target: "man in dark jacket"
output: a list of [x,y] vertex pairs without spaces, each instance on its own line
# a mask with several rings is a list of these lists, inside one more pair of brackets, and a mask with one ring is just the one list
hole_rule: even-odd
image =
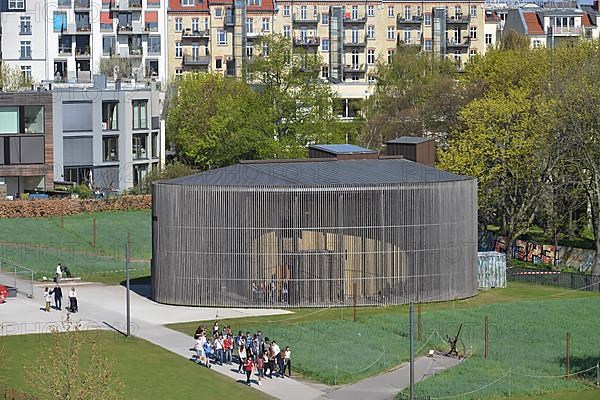
[[63,295],[62,294],[62,290],[58,283],[57,283],[55,288],[50,291],[50,294],[54,294],[55,305],[57,310],[61,310],[62,303],[62,299]]

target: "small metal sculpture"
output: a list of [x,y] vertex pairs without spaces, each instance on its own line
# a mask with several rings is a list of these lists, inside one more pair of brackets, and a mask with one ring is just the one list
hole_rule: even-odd
[[462,323],[461,323],[458,330],[457,335],[453,337],[447,336],[448,343],[450,347],[450,350],[444,355],[446,356],[450,356],[461,357],[458,352],[457,349],[457,344],[460,340],[462,344],[462,340],[460,339],[460,335],[462,327]]

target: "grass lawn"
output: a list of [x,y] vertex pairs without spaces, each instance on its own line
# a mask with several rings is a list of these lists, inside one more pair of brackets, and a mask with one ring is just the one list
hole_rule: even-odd
[[[546,392],[584,390],[586,385],[577,380],[567,381],[559,379],[534,379],[517,374],[543,376],[564,374],[564,343],[567,330],[571,332],[572,371],[578,371],[596,364],[600,353],[594,346],[600,337],[600,321],[594,317],[600,310],[600,296],[596,293],[569,291],[554,288],[511,283],[509,288],[484,291],[474,298],[460,301],[422,305],[423,341],[415,343],[421,354],[432,348],[447,349],[441,338],[456,334],[459,324],[463,324],[462,334],[467,350],[473,355],[459,366],[417,384],[417,394],[436,397],[458,395],[474,390],[499,378],[511,370],[511,394],[516,395],[538,394]],[[261,329],[265,335],[292,347],[293,368],[309,378],[329,384],[352,382],[384,371],[408,359],[408,306],[358,309],[358,323],[353,322],[352,309],[318,309],[300,310],[294,315],[277,316],[226,321],[236,331]],[[476,398],[508,395],[508,380],[504,379],[484,390],[463,398]],[[490,316],[490,359],[482,360],[484,315]],[[198,323],[173,325],[173,327],[191,335]]]
[[[0,219],[0,255],[6,264],[14,263],[34,270],[36,279],[43,277],[53,278],[57,262],[61,262],[67,265],[74,275],[79,276],[87,280],[115,283],[120,281],[123,273],[106,272],[124,270],[125,245],[127,233],[131,232],[131,256],[133,261],[131,267],[134,271],[135,276],[144,276],[149,274],[151,253],[151,219],[149,210],[139,211],[109,212],[82,214],[64,217],[64,228],[61,228],[61,217],[13,219]],[[93,219],[96,219],[96,248],[92,247],[93,239]]]
[[[255,400],[272,398],[258,391],[236,383],[231,379],[186,360],[179,356],[143,340],[133,338],[129,339],[115,333],[106,331],[91,331],[84,334],[87,340],[95,340],[98,344],[100,352],[107,355],[115,362],[120,380],[125,386],[121,398],[142,400],[153,399],[190,399],[194,398],[211,399],[248,399]],[[12,336],[0,338],[0,346],[3,350],[0,373],[8,386],[31,394],[31,387],[28,383],[24,369],[44,356],[44,351],[54,345],[54,340],[51,334]],[[44,360],[50,364],[53,360]]]

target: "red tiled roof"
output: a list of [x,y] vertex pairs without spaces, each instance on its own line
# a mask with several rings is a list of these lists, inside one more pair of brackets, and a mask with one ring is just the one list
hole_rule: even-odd
[[204,0],[198,3],[198,0],[194,0],[194,6],[182,6],[181,0],[168,0],[168,11],[185,12],[208,12],[207,0]]
[[590,17],[588,13],[585,13],[582,17],[582,25],[585,27],[589,27],[593,26],[593,24]]
[[523,12],[524,19],[527,27],[527,33],[531,35],[540,35],[544,34],[543,28],[538,18],[537,13],[533,12]]

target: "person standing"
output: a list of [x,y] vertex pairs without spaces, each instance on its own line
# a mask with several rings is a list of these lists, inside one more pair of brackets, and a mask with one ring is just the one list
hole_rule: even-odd
[[242,369],[242,368],[245,364],[247,359],[247,354],[246,349],[244,344],[241,344],[239,348],[238,349],[238,354],[239,360],[238,373],[240,373]]
[[62,308],[62,296],[63,298],[62,290],[58,283],[57,283],[55,289],[54,287],[50,293],[50,294],[54,294],[54,298],[55,304],[57,310],[61,310]]
[[69,296],[69,304],[70,312],[74,313],[78,312],[78,307],[76,291],[74,287],[72,287],[69,291],[68,298]]
[[60,262],[57,264],[56,271],[56,282],[58,283],[62,278],[62,266]]
[[[267,365],[269,369],[269,378],[272,379],[272,375],[275,367],[276,356],[273,350],[272,345],[269,349],[268,354],[268,363]],[[265,375],[266,377],[266,373],[265,371]]]
[[48,288],[44,288],[44,292],[45,308],[44,308],[46,312],[50,312],[50,306],[52,298]]
[[256,367],[258,378],[258,385],[261,386],[262,384],[261,380],[264,376],[264,360],[263,355],[260,355],[256,357]]
[[225,361],[227,364],[231,364],[232,360],[233,340],[230,333],[226,335],[228,336],[224,339],[223,343],[223,347],[224,351]]
[[224,356],[223,347],[223,343],[222,336],[218,334],[215,337],[214,341],[213,346],[215,350],[215,362],[222,366],[223,363]]
[[286,368],[288,371],[288,377],[291,377],[291,352],[290,348],[286,346],[285,350],[284,351],[284,366],[283,375],[285,375]]
[[278,367],[279,367],[279,371],[278,373],[280,378],[285,378],[284,372],[285,368],[285,351],[283,350],[282,349],[277,359]]
[[[280,367],[280,352],[281,352],[280,348],[275,340],[273,340],[271,346],[272,352],[273,350],[274,360],[278,367],[279,365]],[[275,366],[274,364],[273,367]]]
[[249,356],[246,360],[244,364],[244,369],[247,377],[246,382],[247,385],[250,386],[250,378],[252,373],[254,369],[254,365],[252,356]]

